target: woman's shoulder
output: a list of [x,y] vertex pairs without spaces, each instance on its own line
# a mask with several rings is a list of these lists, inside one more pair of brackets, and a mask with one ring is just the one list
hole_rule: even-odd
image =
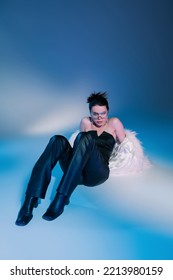
[[86,124],[91,123],[90,117],[88,116],[86,116],[81,119],[81,123]]
[[83,117],[80,123],[80,131],[84,131],[89,128],[90,128],[91,124],[91,120],[90,117],[86,116],[87,117]]
[[116,124],[121,123],[120,119],[117,117],[111,117],[110,119],[109,117],[109,121],[108,119],[110,126],[112,123],[112,125]]

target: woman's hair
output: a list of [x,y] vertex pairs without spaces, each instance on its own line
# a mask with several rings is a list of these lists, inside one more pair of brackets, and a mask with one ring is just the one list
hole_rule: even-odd
[[106,106],[107,110],[109,110],[109,105],[107,99],[107,93],[105,92],[99,92],[95,93],[95,92],[91,94],[87,99],[87,103],[89,103],[89,109],[91,112],[92,107],[96,105],[102,106]]

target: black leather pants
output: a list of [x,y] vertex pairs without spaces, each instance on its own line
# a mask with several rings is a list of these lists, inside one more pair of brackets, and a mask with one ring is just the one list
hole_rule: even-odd
[[51,179],[51,172],[55,165],[59,161],[61,167],[64,173],[58,186],[57,191],[62,194],[69,197],[77,185],[82,184],[88,186],[95,186],[100,184],[107,180],[109,175],[109,168],[101,153],[96,144],[96,139],[97,135],[95,131],[90,131],[88,132],[80,132],[77,136],[74,143],[74,147],[72,148],[67,140],[64,136],[58,135],[52,137],[49,142],[43,153],[38,160],[35,165],[33,169],[26,193],[26,194],[30,196],[44,198],[49,184]]

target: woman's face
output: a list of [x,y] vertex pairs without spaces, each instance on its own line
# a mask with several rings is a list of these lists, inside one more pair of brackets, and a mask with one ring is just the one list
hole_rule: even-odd
[[108,117],[108,111],[106,106],[105,106],[96,105],[92,107],[91,110],[90,115],[91,113],[91,118],[93,122],[96,126],[100,127],[106,124]]

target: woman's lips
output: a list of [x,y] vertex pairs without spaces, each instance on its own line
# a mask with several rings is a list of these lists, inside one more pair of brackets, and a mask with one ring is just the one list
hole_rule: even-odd
[[97,121],[98,124],[101,124],[103,122],[101,121]]

